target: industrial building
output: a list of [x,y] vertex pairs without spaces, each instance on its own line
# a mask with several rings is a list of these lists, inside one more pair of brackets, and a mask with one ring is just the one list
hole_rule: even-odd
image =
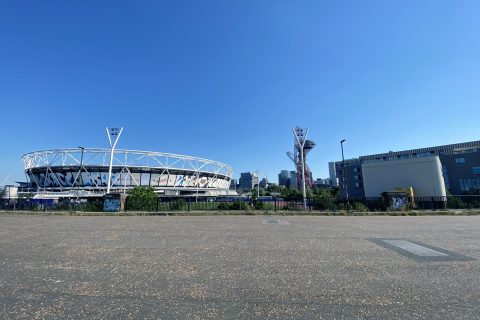
[[480,191],[480,140],[462,143],[385,153],[362,156],[354,159],[346,159],[344,168],[341,160],[334,163],[335,170],[330,170],[330,180],[338,179],[341,197],[346,197],[347,189],[349,198],[358,198],[379,196],[380,191],[385,192],[395,189],[413,187],[418,196],[442,196],[448,192],[453,195],[461,195]]

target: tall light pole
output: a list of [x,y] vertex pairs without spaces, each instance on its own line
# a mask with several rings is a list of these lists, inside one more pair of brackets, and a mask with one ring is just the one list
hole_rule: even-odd
[[347,184],[346,177],[346,171],[344,155],[343,143],[347,141],[344,139],[340,141],[341,147],[342,157],[343,175],[343,187],[345,191],[347,203],[347,210],[349,210],[350,205],[349,201],[349,197]]
[[108,126],[106,129],[108,138],[109,140],[111,149],[110,150],[110,158],[108,175],[107,186],[107,194],[109,194],[110,193],[111,181],[112,170],[114,151],[116,145],[121,134],[123,130],[123,127],[119,128],[110,128],[109,130]]
[[[86,148],[82,147],[77,147],[82,150],[81,151],[80,167],[79,172],[77,176],[77,179],[78,181],[79,176],[81,173],[83,167],[83,163],[84,149]],[[76,206],[78,205],[79,199],[79,194],[80,184],[79,184],[77,180],[77,182]]]
[[300,147],[300,159],[301,163],[302,183],[303,203],[304,210],[307,211],[307,204],[306,191],[305,174],[305,170],[304,151],[305,143],[308,133],[309,129],[307,128],[305,133],[303,137],[303,139],[299,139],[299,137],[295,129],[292,129],[297,142]]

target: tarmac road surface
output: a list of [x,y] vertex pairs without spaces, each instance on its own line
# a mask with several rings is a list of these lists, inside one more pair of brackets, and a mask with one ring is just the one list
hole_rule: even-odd
[[28,216],[2,215],[0,219],[0,319],[118,319],[123,318],[172,319],[250,319],[254,318],[287,319],[479,319],[480,312],[480,216],[444,217],[285,217],[247,216],[175,217],[124,217]]

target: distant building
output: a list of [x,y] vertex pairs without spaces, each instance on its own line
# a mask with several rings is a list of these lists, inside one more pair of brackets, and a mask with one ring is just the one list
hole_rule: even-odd
[[[340,193],[340,197],[345,198],[346,194],[345,187],[347,188],[348,192],[350,198],[361,198],[365,197],[365,194],[363,186],[363,180],[362,176],[361,163],[359,159],[345,159],[345,168],[343,168],[343,162],[341,161],[335,162],[336,171],[336,175],[338,180],[338,185]],[[346,178],[344,181],[344,176]]]
[[230,190],[236,190],[238,186],[238,183],[237,179],[231,179],[230,184]]
[[17,198],[19,189],[18,186],[10,185],[5,185],[3,188],[3,199],[15,199]]
[[297,177],[296,171],[290,171],[290,179],[288,187],[292,189],[296,189],[298,188]]
[[331,179],[325,179],[317,178],[319,179],[315,180],[315,186],[318,187],[328,186],[330,187],[334,186]]
[[[341,161],[334,162],[335,174],[338,179],[341,198],[346,196],[345,185],[350,198],[378,195],[381,189],[385,192],[393,190],[383,190],[388,189],[413,187],[416,191],[424,196],[436,196],[444,194],[443,189],[454,195],[459,195],[467,193],[480,191],[480,141],[462,143],[401,151],[363,156],[353,159],[345,160],[345,169]],[[437,180],[437,170],[441,171],[442,182]],[[420,158],[431,158],[422,160],[414,160]]]
[[281,171],[278,175],[278,182],[280,186],[282,186],[289,187],[290,183],[290,172],[287,170],[281,170]]
[[266,178],[262,178],[262,180],[260,182],[260,187],[263,188],[267,188],[269,184],[268,179]]
[[251,190],[259,183],[259,179],[257,174],[252,172],[244,172],[243,174],[242,172],[239,181],[239,188],[242,189],[247,190]]
[[[280,186],[284,186],[287,188],[297,189],[298,188],[297,179],[297,175],[296,171],[281,170],[281,171],[278,176],[279,180],[279,184]],[[310,177],[311,181],[313,181],[313,177]],[[310,174],[311,176],[311,171]]]
[[335,162],[330,162],[328,163],[329,167],[329,175],[330,181],[332,186],[338,186],[338,179],[336,173]]

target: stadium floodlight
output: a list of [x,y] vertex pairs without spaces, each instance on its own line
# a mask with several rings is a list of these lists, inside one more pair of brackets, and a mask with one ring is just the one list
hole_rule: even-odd
[[298,144],[301,148],[300,156],[301,166],[302,187],[303,199],[303,205],[305,212],[307,209],[306,189],[305,180],[305,170],[304,151],[305,143],[308,133],[309,129],[307,127],[306,131],[303,136],[299,134],[298,130],[293,129],[294,136]]
[[297,182],[297,188],[302,189],[303,197],[303,204],[304,210],[307,210],[306,188],[312,188],[313,184],[311,171],[306,163],[306,157],[309,152],[315,147],[315,142],[306,139],[309,131],[308,127],[307,129],[303,128],[296,127],[292,129],[294,134],[294,152],[287,152],[287,156],[294,162],[296,168]]
[[[77,148],[81,149],[81,153],[80,166],[79,171],[75,180],[76,181],[78,180],[79,176],[81,173],[83,166],[83,160],[85,148],[80,146]],[[80,183],[77,183],[77,190],[75,206],[77,206],[79,201]]]
[[107,187],[107,194],[111,193],[110,192],[111,182],[112,168],[114,152],[115,147],[120,137],[123,130],[123,127],[119,128],[108,128],[107,126],[106,130],[110,145],[110,158],[108,174]]

